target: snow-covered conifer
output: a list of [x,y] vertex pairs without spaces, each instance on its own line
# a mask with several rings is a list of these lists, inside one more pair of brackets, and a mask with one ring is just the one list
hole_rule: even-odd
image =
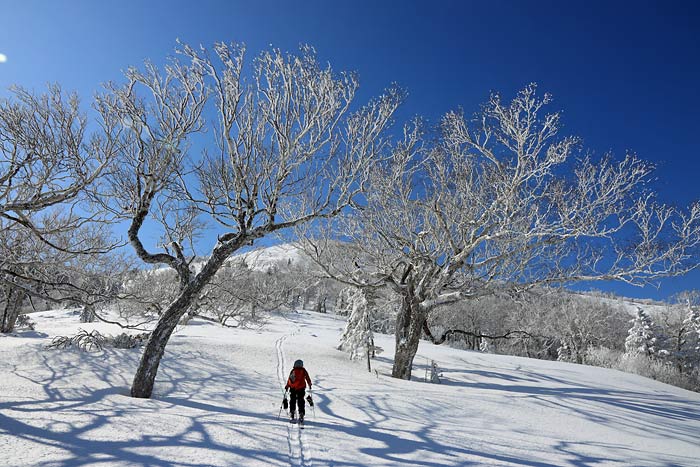
[[571,349],[567,343],[567,342],[563,341],[557,349],[557,360],[559,361],[572,362],[573,360],[572,353]]
[[685,369],[700,368],[700,309],[689,306],[687,315],[682,325],[681,343],[679,343],[680,353],[679,357]]
[[654,325],[652,319],[648,315],[641,307],[637,307],[637,313],[634,319],[630,321],[634,324],[628,332],[628,336],[625,342],[626,353],[630,355],[643,355],[651,357],[657,354],[657,338],[654,331]]
[[439,384],[441,383],[441,379],[442,374],[438,365],[436,361],[432,359],[430,369],[430,382],[435,384]]
[[346,287],[340,291],[336,300],[335,310],[336,314],[344,316],[348,316],[352,310],[352,297],[355,293],[356,289],[352,287]]
[[356,289],[350,298],[351,308],[351,312],[344,331],[340,340],[339,350],[343,350],[349,353],[351,359],[361,358],[371,352],[373,337],[371,326],[371,312],[369,302],[367,298],[367,292],[362,289]]
[[480,341],[479,346],[479,351],[483,353],[495,353],[495,347],[493,343],[490,339],[484,338],[483,337]]

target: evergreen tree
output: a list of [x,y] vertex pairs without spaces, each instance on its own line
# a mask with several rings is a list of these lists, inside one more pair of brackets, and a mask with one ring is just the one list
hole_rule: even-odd
[[482,338],[479,343],[479,351],[483,353],[496,353],[495,350],[495,345],[490,339]]
[[682,330],[681,339],[679,343],[680,353],[679,357],[684,369],[691,370],[700,367],[700,309],[689,306],[687,316],[682,325]]
[[567,362],[574,362],[571,349],[566,341],[562,341],[560,346],[557,349],[557,360]]
[[350,353],[350,359],[356,359],[366,355],[368,360],[373,346],[373,336],[371,328],[371,312],[367,292],[362,289],[356,289],[350,297],[351,311],[344,331],[341,337],[338,349]]
[[637,307],[637,314],[632,321],[633,325],[628,332],[628,336],[625,342],[626,353],[630,355],[643,355],[650,357],[657,355],[658,351],[657,342],[658,340],[655,334],[653,321],[641,307]]
[[350,315],[352,308],[352,298],[356,291],[355,287],[346,287],[340,291],[336,300],[335,313],[339,315],[346,316]]

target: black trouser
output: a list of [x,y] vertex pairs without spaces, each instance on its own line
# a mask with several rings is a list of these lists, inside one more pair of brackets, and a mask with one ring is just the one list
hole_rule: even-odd
[[305,389],[297,390],[290,388],[290,412],[292,417],[294,416],[296,407],[298,404],[300,418],[304,418],[305,414],[305,402],[304,398],[305,394]]

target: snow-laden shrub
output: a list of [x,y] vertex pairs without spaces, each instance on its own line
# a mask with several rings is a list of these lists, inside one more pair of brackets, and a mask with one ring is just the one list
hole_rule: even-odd
[[26,328],[30,330],[34,330],[36,324],[28,315],[24,314],[20,314],[17,318],[15,324],[16,327],[22,327]]
[[585,363],[589,365],[614,369],[646,377],[675,386],[700,392],[700,371],[695,371],[691,373],[683,373],[673,363],[657,358],[651,358],[642,354],[634,354],[626,353],[600,346],[601,347],[589,347],[585,355]]
[[117,335],[108,337],[106,343],[112,347],[122,349],[127,349],[136,348],[141,346],[145,344],[149,337],[149,333],[143,333],[132,335],[125,333]]
[[83,351],[97,351],[103,348],[106,337],[96,330],[88,332],[80,328],[78,332],[75,336],[56,336],[47,347],[49,349],[59,349],[76,348]]
[[572,352],[570,348],[566,342],[562,342],[560,346],[557,349],[557,360],[565,362],[575,362]]
[[673,365],[657,359],[651,359],[641,355],[635,355],[625,354],[620,360],[619,369],[626,372],[633,373],[679,387],[687,389],[697,389],[698,383],[691,378],[681,372]]
[[75,348],[82,351],[99,351],[106,347],[110,347],[126,349],[135,348],[145,344],[149,336],[148,332],[135,335],[130,335],[123,333],[116,336],[104,335],[96,330],[89,332],[80,328],[76,335],[72,336],[56,336],[49,345],[46,346],[47,349],[62,349]]
[[496,353],[495,351],[495,347],[491,339],[483,338],[482,338],[479,344],[479,351],[483,353]]
[[430,367],[430,373],[429,382],[436,384],[440,384],[442,375],[441,371],[436,361],[432,359]]
[[590,346],[587,350],[584,356],[584,363],[588,365],[607,368],[615,368],[618,364],[623,354],[623,352],[603,346],[595,346],[597,347]]

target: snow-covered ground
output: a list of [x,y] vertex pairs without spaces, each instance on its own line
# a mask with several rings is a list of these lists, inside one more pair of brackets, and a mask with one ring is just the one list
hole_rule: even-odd
[[[228,329],[201,320],[181,329],[172,337],[158,375],[153,399],[131,399],[127,394],[141,351],[110,349],[94,353],[42,350],[54,335],[73,335],[80,327],[117,335],[118,328],[103,324],[81,325],[71,311],[55,311],[31,315],[39,323],[35,332],[0,337],[0,465],[7,466],[458,466],[484,465],[565,466],[700,466],[700,395],[633,375],[579,365],[462,351],[421,343],[412,382],[388,378],[394,341],[388,336],[375,336],[385,351],[374,363],[377,372],[367,373],[365,363],[349,362],[345,353],[335,350],[344,322],[336,317],[305,312],[273,317],[267,327],[257,330]],[[294,359],[302,358],[314,381],[315,411],[308,411],[305,431],[278,417],[284,381]],[[423,383],[426,363],[433,358],[443,372],[443,384]]]
[[232,260],[234,261],[242,258],[250,268],[257,271],[266,272],[274,268],[277,268],[282,270],[287,269],[292,266],[303,266],[307,268],[314,268],[311,260],[307,257],[294,245],[287,243],[258,249],[239,255],[232,256]]

